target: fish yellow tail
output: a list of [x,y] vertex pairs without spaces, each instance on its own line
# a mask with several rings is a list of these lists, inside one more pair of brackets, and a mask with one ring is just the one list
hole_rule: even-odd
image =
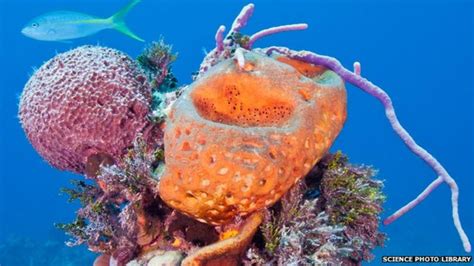
[[124,7],[115,14],[108,18],[108,19],[113,26],[113,28],[126,35],[136,40],[143,42],[144,40],[132,32],[127,26],[124,20],[125,17],[130,10],[142,0],[132,0],[128,5]]

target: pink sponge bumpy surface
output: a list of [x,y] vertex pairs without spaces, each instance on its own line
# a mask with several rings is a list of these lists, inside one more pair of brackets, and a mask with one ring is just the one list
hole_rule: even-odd
[[38,153],[54,167],[79,173],[84,173],[87,160],[90,156],[105,154],[115,160],[119,159],[125,149],[131,145],[137,133],[143,130],[148,124],[148,115],[151,102],[151,90],[145,77],[133,60],[123,53],[113,49],[95,46],[82,46],[64,53],[59,54],[41,66],[28,81],[21,96],[19,108],[19,116],[24,130],[28,138]]

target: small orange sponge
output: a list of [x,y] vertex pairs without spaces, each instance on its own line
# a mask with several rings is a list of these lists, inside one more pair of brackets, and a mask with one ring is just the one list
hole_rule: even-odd
[[346,93],[342,79],[333,72],[321,67],[280,56],[270,57],[249,51],[244,51],[245,66],[239,65],[235,59],[228,59],[213,67],[202,77],[189,86],[172,107],[167,121],[164,140],[166,168],[159,185],[160,196],[170,206],[201,221],[216,225],[228,223],[238,216],[243,216],[274,204],[296,182],[303,177],[327,151],[342,128],[346,117]]

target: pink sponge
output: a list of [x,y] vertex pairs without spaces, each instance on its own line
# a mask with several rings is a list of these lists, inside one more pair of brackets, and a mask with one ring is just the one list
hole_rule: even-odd
[[82,46],[70,51],[59,54],[41,66],[28,81],[21,96],[19,108],[19,117],[28,138],[38,153],[54,167],[79,173],[84,173],[86,169],[86,164],[90,158],[106,157],[116,161],[132,143],[137,133],[141,132],[148,124],[148,117],[151,101],[151,90],[145,77],[133,60],[123,53],[113,49],[95,46]]

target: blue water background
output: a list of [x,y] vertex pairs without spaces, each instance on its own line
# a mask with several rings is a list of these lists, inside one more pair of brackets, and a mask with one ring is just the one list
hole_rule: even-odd
[[[343,1],[337,0],[289,1],[253,1],[256,5],[254,16],[242,32],[250,34],[267,27],[290,23],[307,22],[310,27],[307,31],[284,33],[269,37],[257,42],[256,47],[280,45],[296,49],[304,49],[336,57],[349,69],[356,60],[361,62],[363,75],[387,91],[391,96],[401,122],[417,141],[439,159],[457,181],[460,189],[460,215],[467,234],[474,240],[473,215],[474,143],[473,124],[474,58],[474,3],[468,0],[422,1]],[[72,10],[107,17],[126,4],[128,0],[50,0],[46,1],[0,0],[0,223],[0,243],[12,236],[23,236],[43,242],[58,235],[52,223],[72,221],[78,205],[66,203],[66,196],[59,196],[59,189],[68,185],[69,180],[78,176],[54,169],[39,157],[27,140],[17,118],[18,98],[33,69],[58,53],[85,44],[100,44],[121,50],[134,57],[140,53],[144,45],[115,31],[106,31],[68,44],[36,41],[22,36],[20,30],[27,21],[42,13],[59,9]],[[402,141],[391,131],[380,102],[348,84],[348,119],[332,150],[342,149],[354,162],[372,165],[379,169],[379,178],[385,180],[385,217],[413,198],[436,177],[429,167],[407,150]],[[191,73],[197,69],[203,57],[203,48],[210,50],[214,47],[214,34],[219,25],[225,24],[228,28],[246,1],[160,1],[144,0],[127,16],[127,23],[133,31],[148,41],[158,40],[161,35],[180,54],[173,68],[181,83],[189,83]],[[389,237],[385,247],[375,250],[376,257],[371,265],[379,265],[381,255],[460,255],[465,254],[451,218],[450,192],[446,185],[442,185],[422,204],[392,225],[380,227]]]

